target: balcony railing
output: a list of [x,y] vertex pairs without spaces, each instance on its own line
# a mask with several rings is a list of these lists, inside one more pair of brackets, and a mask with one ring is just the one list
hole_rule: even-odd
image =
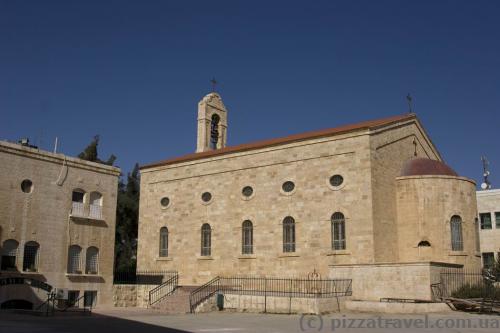
[[72,202],[72,209],[71,214],[74,216],[84,217],[85,215],[85,208],[84,203],[78,202]]
[[89,209],[89,217],[92,218],[101,220],[102,218],[102,207],[99,205],[90,204]]
[[103,220],[102,210],[102,206],[93,204],[87,205],[81,202],[72,202],[71,216],[80,218],[84,218],[98,220]]

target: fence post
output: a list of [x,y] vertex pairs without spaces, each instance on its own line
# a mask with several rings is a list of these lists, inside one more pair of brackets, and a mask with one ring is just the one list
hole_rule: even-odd
[[265,283],[264,290],[264,298],[265,296],[264,302],[265,300],[264,305],[264,313],[268,312],[267,311],[267,279],[268,278],[264,277],[264,285]]

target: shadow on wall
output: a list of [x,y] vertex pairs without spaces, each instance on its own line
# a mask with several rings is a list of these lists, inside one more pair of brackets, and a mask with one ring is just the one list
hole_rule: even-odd
[[68,280],[72,282],[83,283],[105,283],[105,279],[101,276],[95,275],[97,276],[87,275],[70,275],[66,277],[68,278]]
[[189,333],[185,331],[168,327],[149,324],[136,321],[103,315],[94,313],[90,316],[72,316],[70,321],[67,317],[62,316],[50,317],[50,321],[45,317],[30,316],[26,315],[10,313],[0,313],[0,332],[7,332],[13,328],[22,328],[22,332],[26,332],[43,331],[59,333],[68,332],[76,333],[99,332],[109,332],[132,333],[142,332],[155,333]]
[[0,308],[5,309],[11,309],[15,308],[20,309],[35,309],[47,300],[47,292],[41,289],[33,287],[27,284],[12,284],[8,285],[0,285]]

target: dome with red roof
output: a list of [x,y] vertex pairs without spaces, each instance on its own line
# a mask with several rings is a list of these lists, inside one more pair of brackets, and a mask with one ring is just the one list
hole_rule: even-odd
[[416,158],[410,160],[406,162],[401,172],[401,176],[408,176],[431,175],[440,175],[453,176],[458,177],[458,174],[450,167],[442,162],[426,158]]

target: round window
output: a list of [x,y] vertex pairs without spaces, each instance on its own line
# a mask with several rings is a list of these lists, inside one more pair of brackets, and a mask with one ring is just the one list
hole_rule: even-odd
[[163,197],[160,202],[162,207],[167,207],[169,205],[170,201],[171,200],[167,197]]
[[243,196],[248,197],[250,197],[253,193],[253,188],[250,186],[245,186],[242,190],[242,192]]
[[204,192],[201,197],[204,202],[209,202],[212,198],[212,196],[210,192]]
[[291,181],[287,181],[283,183],[282,188],[284,192],[290,192],[294,190],[295,186],[295,184]]
[[31,193],[32,191],[32,187],[33,185],[31,180],[27,179],[24,179],[21,184],[21,188],[24,193]]
[[337,187],[341,185],[343,182],[343,177],[340,175],[332,175],[334,176],[330,177],[330,183],[333,187]]

